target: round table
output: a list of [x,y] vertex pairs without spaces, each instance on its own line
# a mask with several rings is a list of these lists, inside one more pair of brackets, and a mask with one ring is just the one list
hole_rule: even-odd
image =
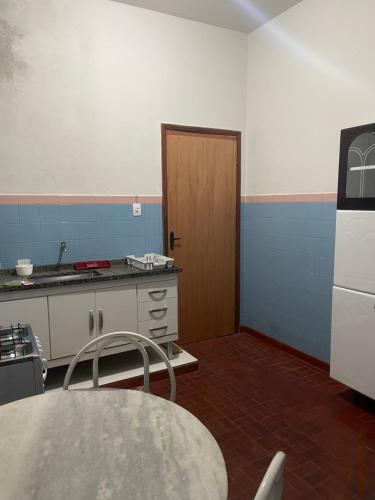
[[214,438],[198,419],[179,406],[164,399],[136,391],[120,390],[58,391],[24,399],[0,407],[0,462],[2,466],[0,490],[1,500],[51,500],[55,499],[74,500],[223,500],[227,499],[227,474],[222,454]]

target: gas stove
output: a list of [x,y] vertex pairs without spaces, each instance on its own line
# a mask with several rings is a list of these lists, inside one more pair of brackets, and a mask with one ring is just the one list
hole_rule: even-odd
[[23,325],[18,323],[17,325],[12,325],[4,327],[0,326],[0,404],[5,403],[29,396],[44,392],[44,384],[47,374],[47,361],[38,337],[34,335],[30,325]]
[[33,348],[30,333],[27,328],[27,327],[18,323],[18,326],[0,327],[0,363],[4,361],[16,358],[21,358],[32,353]]

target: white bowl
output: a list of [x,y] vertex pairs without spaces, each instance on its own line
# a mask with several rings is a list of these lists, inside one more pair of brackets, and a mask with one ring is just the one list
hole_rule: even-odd
[[22,265],[17,265],[15,266],[17,275],[26,277],[31,275],[33,271],[33,265],[31,264],[24,264]]

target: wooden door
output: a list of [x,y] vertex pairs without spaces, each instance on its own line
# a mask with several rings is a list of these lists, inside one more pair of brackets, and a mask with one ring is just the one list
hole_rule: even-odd
[[[217,337],[236,332],[238,323],[239,222],[240,142],[240,133],[179,128],[165,125],[163,129],[163,191],[164,213],[164,250],[183,270],[179,278],[179,336],[183,343]],[[170,236],[172,230],[177,239],[173,249]]]

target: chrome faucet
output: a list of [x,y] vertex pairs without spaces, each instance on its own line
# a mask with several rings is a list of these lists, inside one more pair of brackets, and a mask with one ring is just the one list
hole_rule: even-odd
[[68,251],[68,247],[67,246],[66,241],[61,241],[60,244],[59,256],[57,266],[57,268],[60,268],[62,259],[63,253],[65,253]]

